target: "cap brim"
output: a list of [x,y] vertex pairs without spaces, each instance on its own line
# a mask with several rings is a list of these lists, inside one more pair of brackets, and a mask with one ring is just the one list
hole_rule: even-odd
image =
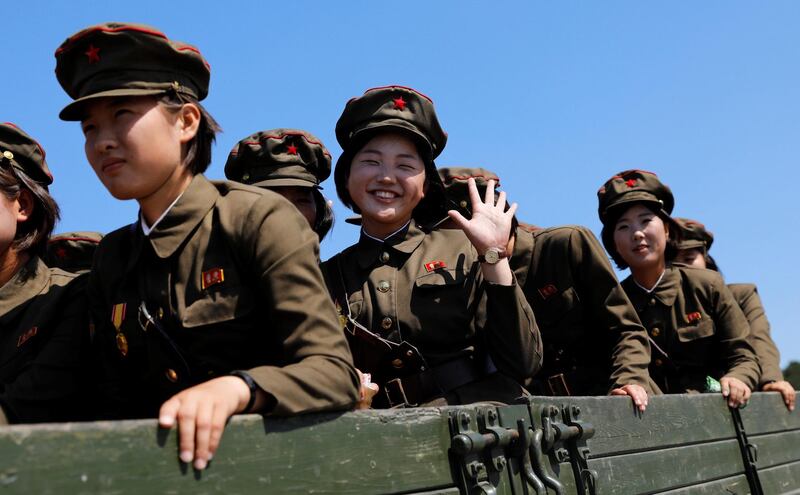
[[354,215],[356,216],[351,216],[345,219],[345,223],[351,224],[352,225],[361,226],[362,224],[362,217],[359,215]]
[[277,178],[273,179],[266,179],[249,185],[260,187],[287,187],[291,186],[321,189],[316,183],[307,180],[295,178]]
[[706,247],[705,242],[698,240],[687,240],[679,242],[676,247],[680,250],[699,248],[705,250]]
[[62,109],[59,115],[60,119],[66,121],[81,121],[84,115],[82,111],[85,104],[98,98],[128,96],[143,96],[163,94],[168,91],[165,89],[121,88],[109,90],[85,96],[77,99]]
[[370,123],[353,133],[351,140],[351,149],[353,143],[357,143],[356,146],[360,148],[370,139],[377,134],[392,131],[405,135],[424,147],[422,150],[427,155],[422,157],[424,161],[431,161],[434,159],[432,146],[428,137],[408,124],[401,120],[390,120],[392,119]]

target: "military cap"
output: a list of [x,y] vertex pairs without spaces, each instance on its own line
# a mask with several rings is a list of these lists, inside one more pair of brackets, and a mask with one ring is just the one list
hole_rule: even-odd
[[441,128],[431,99],[411,88],[400,86],[387,86],[369,89],[361,96],[348,101],[335,129],[337,140],[343,149],[349,151],[355,143],[364,143],[366,138],[381,130],[394,130],[407,133],[419,144],[423,145],[422,151],[428,160],[433,160],[440,154],[446,145],[447,135]]
[[471,218],[471,208],[468,185],[468,179],[473,178],[480,194],[484,194],[489,180],[494,180],[496,183],[496,187],[500,185],[500,178],[494,173],[483,168],[453,167],[443,167],[438,169],[439,175],[443,183],[446,197],[448,201],[448,208],[455,209],[468,218]]
[[54,235],[48,241],[44,262],[50,267],[58,268],[75,273],[90,270],[92,266],[93,256],[96,249],[103,236],[100,232],[71,232]]
[[702,223],[686,218],[675,218],[676,223],[679,225],[681,232],[681,239],[676,246],[678,250],[683,250],[688,249],[699,248],[707,253],[713,243],[714,237],[712,232],[708,231]]
[[44,186],[50,185],[53,181],[53,177],[46,163],[44,150],[39,143],[15,125],[9,122],[0,124],[0,165],[9,165],[24,173],[30,178]]
[[210,67],[197,48],[190,45],[168,39],[165,34],[149,26],[123,23],[105,23],[87,28],[68,38],[55,52],[57,78],[62,87],[74,101],[63,109],[59,115],[62,120],[81,120],[80,107],[89,99],[113,96],[157,95],[172,91],[201,100],[207,96],[210,77]]
[[654,173],[641,170],[626,170],[611,177],[597,192],[599,204],[598,213],[601,221],[605,224],[609,212],[619,206],[636,202],[650,203],[669,217],[674,207],[674,197],[669,187],[662,183]]
[[274,129],[255,133],[238,142],[231,151],[225,166],[225,174],[228,179],[247,184],[263,187],[297,186],[318,188],[321,182],[329,177],[331,170],[331,155],[320,140],[305,131],[290,129]]

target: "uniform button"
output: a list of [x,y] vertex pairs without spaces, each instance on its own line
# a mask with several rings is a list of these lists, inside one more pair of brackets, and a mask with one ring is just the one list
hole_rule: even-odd
[[393,367],[399,369],[404,367],[404,364],[402,360],[398,358],[396,359],[394,359],[391,363]]
[[384,263],[386,263],[389,261],[390,257],[389,253],[387,252],[382,252],[380,255],[380,261]]
[[459,202],[460,207],[465,208],[468,206],[468,202],[465,200],[463,200]]
[[250,174],[248,173],[244,173],[242,177],[242,180],[246,181],[250,179]]
[[393,323],[393,322],[392,318],[387,316],[382,319],[381,324],[382,328],[384,329],[388,329],[392,327]]
[[656,300],[655,298],[651,298],[649,301],[649,306],[654,306],[656,304]]
[[656,360],[655,358],[654,364],[659,367],[663,365],[663,361],[659,358],[657,358]]
[[3,152],[3,155],[6,159],[11,160],[14,158],[14,154],[10,151],[7,150]]
[[658,337],[660,334],[660,329],[656,327],[656,328],[651,329],[651,335],[654,337]]
[[157,314],[160,321],[161,320],[164,318],[164,312],[163,308],[160,307],[159,306]]
[[174,369],[168,368],[169,369],[165,370],[165,375],[168,380],[174,383],[177,382],[178,378],[178,374],[177,373]]
[[390,283],[385,280],[381,280],[378,284],[377,288],[379,292],[385,293],[389,291],[390,287]]

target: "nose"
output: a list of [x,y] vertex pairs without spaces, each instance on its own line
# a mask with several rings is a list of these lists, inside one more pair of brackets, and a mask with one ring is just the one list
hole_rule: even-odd
[[101,129],[99,127],[94,137],[93,147],[96,153],[101,154],[117,148],[117,141],[115,136],[110,129]]
[[392,167],[389,167],[386,163],[381,163],[377,171],[378,175],[377,180],[381,183],[393,183],[395,180]]
[[644,234],[641,229],[635,229],[633,232],[633,239],[636,241],[638,241],[644,238],[645,237]]

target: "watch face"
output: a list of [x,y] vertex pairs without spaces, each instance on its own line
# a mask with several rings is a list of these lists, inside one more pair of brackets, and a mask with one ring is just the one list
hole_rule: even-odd
[[485,254],[484,257],[487,263],[492,264],[496,264],[499,260],[499,254],[497,250],[493,249],[488,249]]

